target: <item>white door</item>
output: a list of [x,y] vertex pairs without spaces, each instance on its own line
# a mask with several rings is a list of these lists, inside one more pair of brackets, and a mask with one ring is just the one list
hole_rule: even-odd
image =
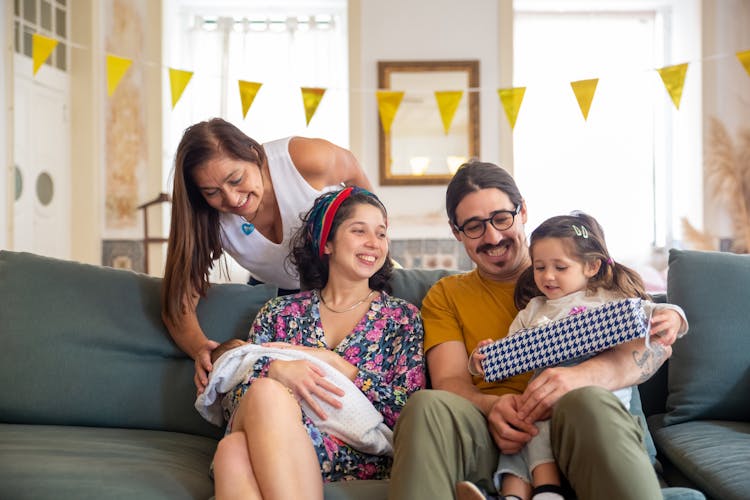
[[14,235],[13,246],[15,251],[26,251],[69,260],[71,253],[70,191],[71,187],[69,107],[69,75],[45,64],[33,78],[31,67],[31,60],[27,57],[15,55],[14,102],[14,157],[16,168],[16,185],[21,187],[14,204]]

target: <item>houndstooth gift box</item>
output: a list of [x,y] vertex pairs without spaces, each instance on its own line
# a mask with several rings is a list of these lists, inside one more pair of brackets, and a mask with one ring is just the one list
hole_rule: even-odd
[[568,360],[596,353],[615,345],[646,336],[649,329],[649,320],[639,297],[614,301],[553,321],[539,327],[524,329],[480,349],[487,356],[482,362],[486,381],[496,381],[539,368],[556,365]]

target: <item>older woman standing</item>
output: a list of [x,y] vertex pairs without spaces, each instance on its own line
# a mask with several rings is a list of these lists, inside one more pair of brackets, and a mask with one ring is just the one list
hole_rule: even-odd
[[208,289],[208,275],[213,264],[225,251],[250,272],[254,279],[292,290],[299,289],[298,277],[285,264],[291,236],[300,225],[300,216],[310,208],[316,197],[333,186],[352,185],[370,188],[370,184],[357,161],[350,152],[325,140],[293,137],[261,145],[226,120],[215,118],[191,126],[185,132],[177,150],[175,162],[172,214],[162,295],[162,317],[174,341],[195,360],[195,382],[199,392],[205,387],[207,374],[211,369],[210,353],[218,344],[207,338],[198,323],[195,311],[198,302]]

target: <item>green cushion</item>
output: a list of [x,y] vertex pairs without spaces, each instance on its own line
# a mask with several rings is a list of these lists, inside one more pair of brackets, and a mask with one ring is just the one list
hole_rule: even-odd
[[[128,271],[88,265],[30,254],[1,251],[0,257],[0,378],[7,390],[0,392],[0,422],[11,423],[93,426],[153,429],[192,433],[216,437],[222,430],[205,422],[194,409],[195,389],[193,382],[194,364],[171,340],[161,320],[159,301],[160,279]],[[276,292],[274,287],[226,284],[212,286],[207,298],[201,301],[198,309],[199,321],[209,337],[220,342],[234,336],[245,337],[256,311]]]
[[208,474],[208,468],[216,446],[216,441],[205,437],[170,432],[82,427],[38,426],[0,424],[0,498],[15,499],[140,499],[189,499],[204,500],[213,494],[213,484]]
[[420,308],[424,297],[430,287],[443,277],[451,274],[455,274],[461,272],[456,270],[434,269],[400,269],[394,269],[391,281],[392,289],[392,294],[409,302]]
[[673,250],[669,257],[668,284],[667,296],[669,301],[683,308],[690,324],[688,335],[677,341],[669,363],[667,409],[664,424],[669,425],[700,419],[750,421],[750,405],[747,398],[750,393],[750,298],[750,256],[727,253]]
[[710,498],[733,500],[747,499],[750,491],[750,475],[747,470],[750,459],[750,423],[718,421],[713,420],[689,422],[661,427],[660,415],[648,419],[654,430],[654,437],[662,454]]

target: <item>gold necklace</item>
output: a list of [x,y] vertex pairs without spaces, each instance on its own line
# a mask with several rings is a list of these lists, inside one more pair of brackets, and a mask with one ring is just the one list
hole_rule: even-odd
[[330,311],[336,313],[345,313],[353,310],[362,304],[372,296],[375,292],[375,290],[371,290],[365,297],[351,306],[347,308],[342,310],[338,310],[334,309],[327,304],[323,296],[321,291],[318,292],[319,297],[322,304]]

